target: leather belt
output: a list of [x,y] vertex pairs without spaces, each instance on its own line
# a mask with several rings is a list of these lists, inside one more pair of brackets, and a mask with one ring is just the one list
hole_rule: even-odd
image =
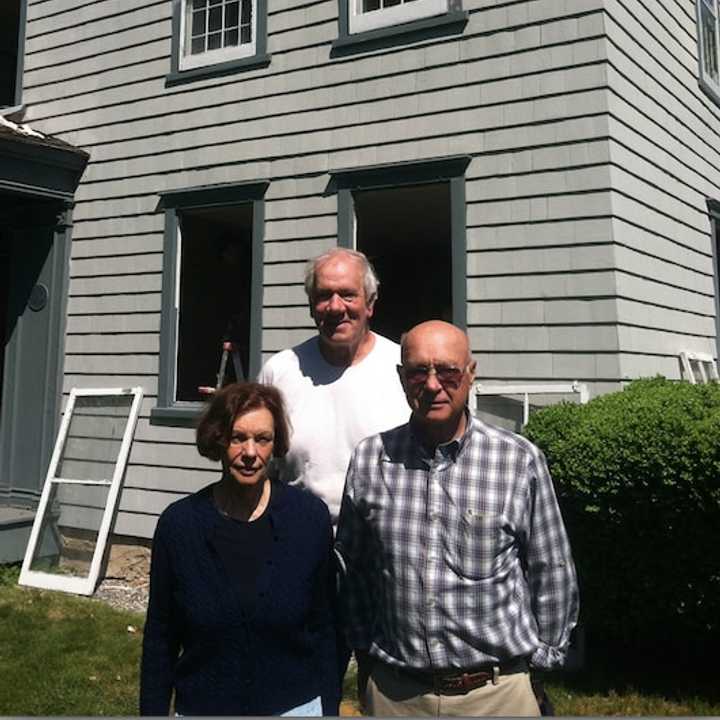
[[525,658],[517,658],[508,662],[495,664],[488,664],[463,671],[447,672],[431,672],[405,668],[394,668],[400,672],[413,676],[431,686],[436,694],[465,694],[473,690],[484,686],[489,682],[496,684],[499,676],[528,671],[528,666]]

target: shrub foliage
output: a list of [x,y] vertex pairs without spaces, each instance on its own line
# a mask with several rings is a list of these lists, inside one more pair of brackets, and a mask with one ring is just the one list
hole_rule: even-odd
[[632,648],[657,648],[659,652],[670,651],[670,647],[690,650],[720,635],[720,386],[672,382],[660,377],[631,382],[624,391],[598,397],[584,406],[565,404],[552,406],[535,413],[526,427],[526,435],[546,453],[572,544],[581,585],[582,618],[590,637]]

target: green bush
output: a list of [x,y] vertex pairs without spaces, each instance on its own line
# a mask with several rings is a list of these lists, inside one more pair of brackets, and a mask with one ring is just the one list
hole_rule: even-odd
[[582,618],[590,638],[629,648],[697,648],[701,643],[718,642],[720,628],[720,386],[672,382],[660,377],[633,381],[624,391],[598,397],[584,406],[565,404],[552,406],[535,413],[526,427],[526,435],[546,453],[572,544],[581,585]]

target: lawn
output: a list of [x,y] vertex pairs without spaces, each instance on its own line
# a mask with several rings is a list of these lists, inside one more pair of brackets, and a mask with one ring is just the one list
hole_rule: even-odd
[[[0,716],[39,715],[132,715],[137,713],[137,683],[142,634],[143,615],[117,611],[97,601],[58,593],[16,587],[17,570],[0,567]],[[560,715],[720,715],[720,692],[709,672],[707,680],[676,667],[665,673],[608,672],[606,668],[596,668],[578,674],[556,677],[546,685]],[[354,698],[354,677],[348,676],[345,683],[347,701],[343,703],[343,714],[357,714]]]

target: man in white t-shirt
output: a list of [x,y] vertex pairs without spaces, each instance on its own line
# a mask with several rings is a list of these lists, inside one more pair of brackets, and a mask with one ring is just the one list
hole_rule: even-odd
[[371,331],[369,326],[377,296],[379,283],[372,267],[363,253],[337,247],[310,261],[306,270],[305,289],[308,296],[311,315],[318,329],[318,335],[292,348],[277,353],[267,361],[257,381],[277,386],[284,394],[292,427],[291,446],[281,468],[281,475],[286,481],[302,485],[325,501],[336,525],[350,455],[361,439],[407,422],[409,409],[395,369],[400,361],[400,350],[397,344]]

